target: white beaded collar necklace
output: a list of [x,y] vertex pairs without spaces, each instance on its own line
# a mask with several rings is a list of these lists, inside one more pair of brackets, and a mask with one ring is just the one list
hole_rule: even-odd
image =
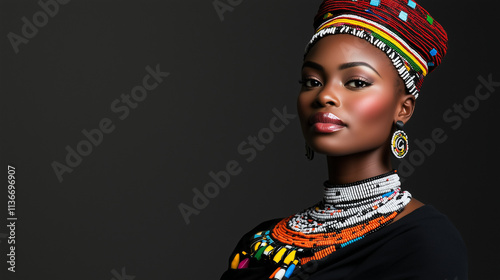
[[401,212],[411,199],[411,193],[401,190],[399,177],[395,170],[387,173],[364,180],[342,185],[333,185],[327,182],[323,183],[325,187],[323,201],[297,214],[289,220],[288,225],[290,229],[300,232],[308,234],[337,231],[350,227],[361,224],[378,216],[386,215],[395,212]]

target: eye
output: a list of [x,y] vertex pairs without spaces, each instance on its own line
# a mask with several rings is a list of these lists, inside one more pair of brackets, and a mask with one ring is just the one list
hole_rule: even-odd
[[349,81],[344,85],[347,87],[358,89],[367,87],[373,84],[361,79],[354,79]]
[[321,82],[315,79],[303,79],[298,81],[300,82],[298,83],[302,84],[303,87],[309,88],[322,86]]

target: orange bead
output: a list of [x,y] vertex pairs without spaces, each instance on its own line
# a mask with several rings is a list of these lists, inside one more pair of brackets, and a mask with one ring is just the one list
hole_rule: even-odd
[[278,267],[269,278],[270,279],[274,278],[274,277],[276,274],[281,268],[282,267]]

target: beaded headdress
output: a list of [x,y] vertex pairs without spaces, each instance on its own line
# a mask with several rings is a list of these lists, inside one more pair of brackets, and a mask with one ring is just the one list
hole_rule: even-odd
[[414,1],[410,0],[325,0],[320,6],[314,21],[315,34],[307,45],[305,54],[307,54],[314,44],[320,39],[328,35],[341,34],[349,34],[364,39],[384,52],[391,60],[404,82],[408,92],[418,98],[418,96],[424,77],[435,69],[441,62],[446,53],[447,47],[447,34],[441,25],[423,8]]

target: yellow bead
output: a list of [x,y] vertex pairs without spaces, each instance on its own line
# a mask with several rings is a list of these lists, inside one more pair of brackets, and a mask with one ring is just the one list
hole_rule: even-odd
[[238,265],[240,261],[240,257],[238,252],[233,259],[231,263],[231,269],[237,269]]
[[259,243],[256,243],[254,247],[254,251],[257,251],[259,247],[259,246],[261,243],[262,242],[257,242]]
[[285,259],[284,262],[286,265],[290,265],[288,264],[295,259],[296,252],[295,250],[290,253],[288,255]]
[[269,246],[264,250],[264,254],[267,255],[270,251],[274,249],[274,247],[270,246]]
[[281,262],[281,260],[283,256],[286,251],[286,248],[281,248],[283,249],[280,249],[274,257],[273,259],[277,264],[280,260]]

